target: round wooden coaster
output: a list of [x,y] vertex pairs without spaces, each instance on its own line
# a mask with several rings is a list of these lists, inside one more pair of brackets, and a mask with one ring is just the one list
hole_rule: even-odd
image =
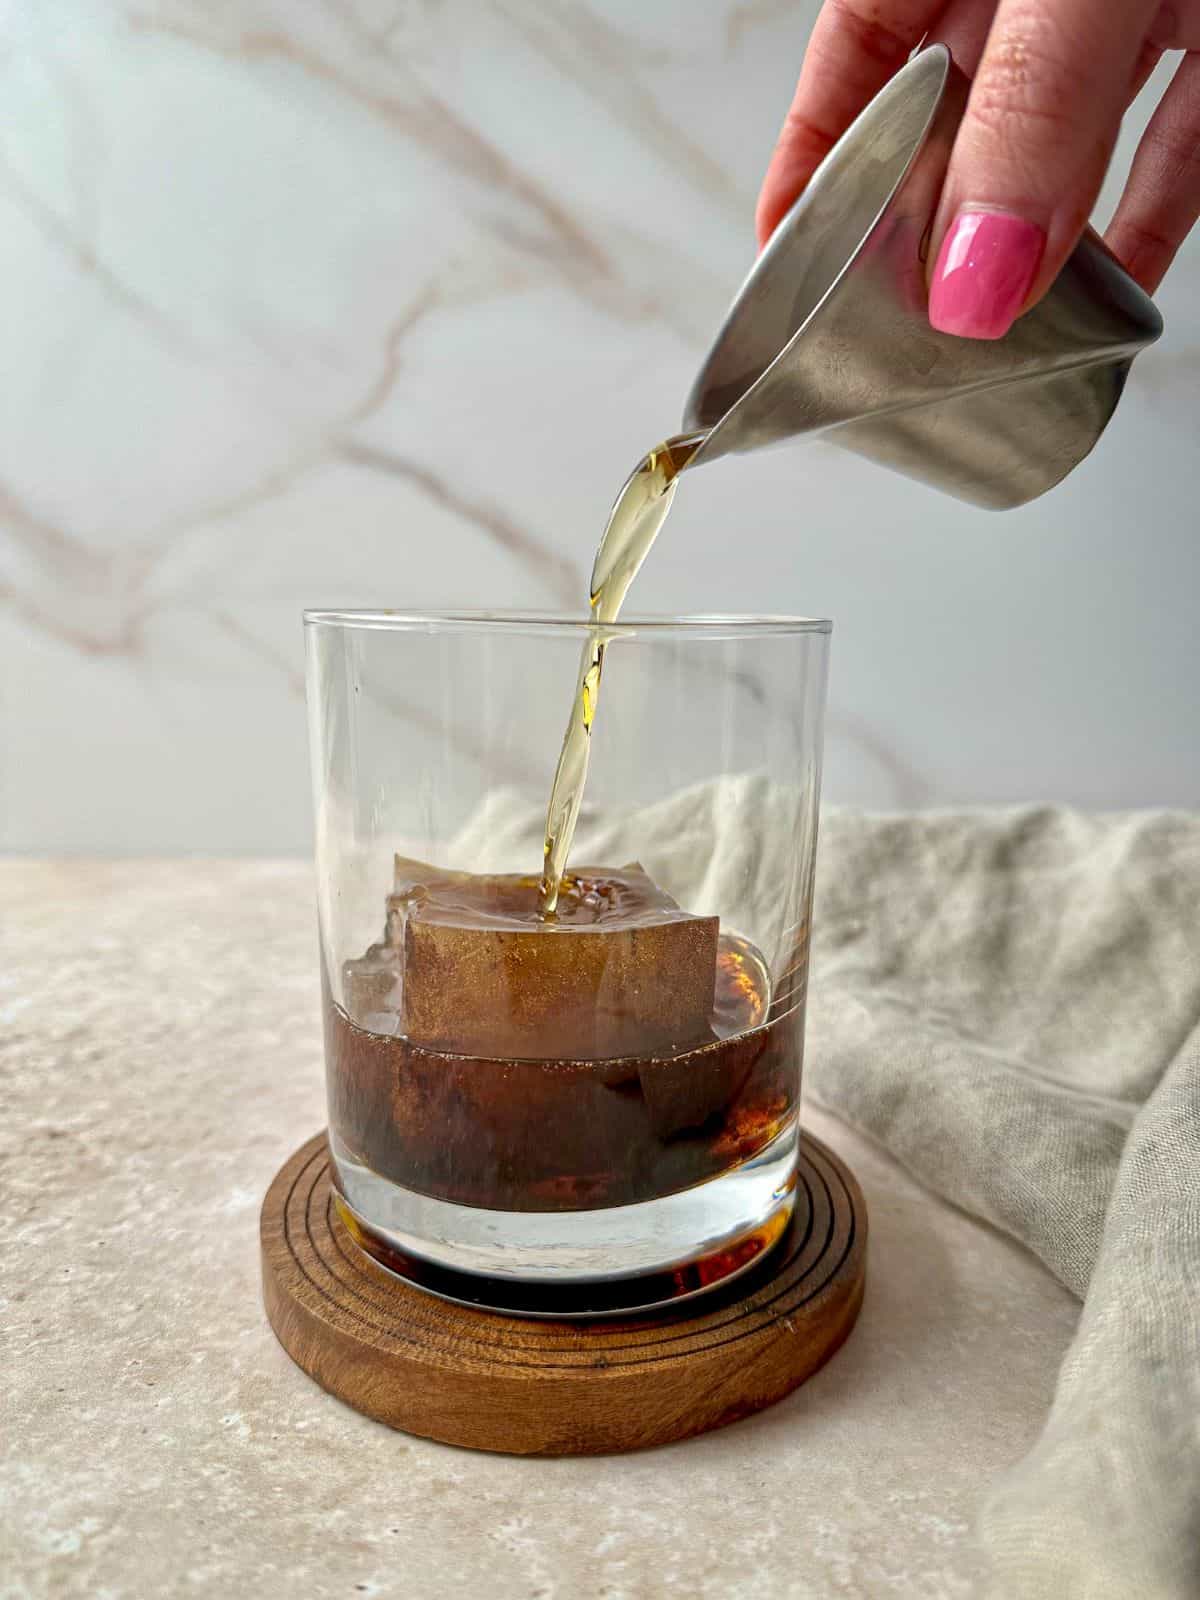
[[302,1146],[279,1171],[264,1200],[260,1223],[265,1306],[272,1327],[288,1355],[323,1387],[365,1414],[398,1429],[460,1446],[519,1454],[564,1455],[621,1451],[661,1444],[724,1425],[775,1402],[810,1376],[835,1352],[853,1328],[863,1297],[867,1231],[865,1203],[853,1175],[831,1151],[807,1135],[802,1138],[797,1213],[783,1241],[761,1265],[729,1287],[672,1312],[618,1321],[537,1321],[515,1318],[436,1299],[389,1274],[356,1246],[334,1205],[326,1137],[321,1133]]

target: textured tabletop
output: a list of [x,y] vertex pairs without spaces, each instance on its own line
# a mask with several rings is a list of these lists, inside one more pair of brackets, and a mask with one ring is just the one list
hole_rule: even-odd
[[547,1461],[476,1455],[388,1432],[320,1392],[277,1347],[259,1304],[257,1213],[263,1190],[285,1157],[324,1121],[312,875],[298,862],[5,863],[0,978],[0,1289],[7,1346],[0,1471],[0,1600],[29,1595],[139,1600],[158,1595],[488,1597],[492,1600],[628,1600],[966,1594],[972,1569],[970,1519],[983,1487],[1029,1446],[1043,1419],[1078,1307],[1031,1256],[923,1192],[887,1158],[830,1118],[810,1112],[807,1123],[852,1162],[866,1193],[872,1224],[867,1302],[852,1340],[809,1384],[770,1412],[681,1445],[629,1457]]

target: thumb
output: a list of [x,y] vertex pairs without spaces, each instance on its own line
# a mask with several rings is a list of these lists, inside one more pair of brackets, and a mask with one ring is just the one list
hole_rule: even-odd
[[1081,235],[1096,200],[1117,136],[1134,65],[1157,7],[1157,0],[1111,0],[1101,8],[1092,0],[1001,0],[954,144],[934,230],[929,311],[934,328],[967,337],[996,339],[1047,290]]

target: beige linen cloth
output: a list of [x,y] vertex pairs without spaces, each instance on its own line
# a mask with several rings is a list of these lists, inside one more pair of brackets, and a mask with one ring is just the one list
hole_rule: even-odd
[[[1037,1445],[987,1495],[978,1520],[995,1600],[1196,1600],[1200,1595],[1200,816],[1162,813],[1098,816],[1052,809],[880,816],[826,811],[819,853],[805,1091],[881,1142],[930,1189],[1020,1239],[1083,1303],[1078,1330],[1060,1372],[1053,1406]],[[697,910],[736,903],[757,826],[770,827],[775,798],[761,779],[737,777],[683,792],[621,827],[581,824],[575,860],[636,858]],[[539,820],[496,797],[468,831],[500,859],[536,859]]]

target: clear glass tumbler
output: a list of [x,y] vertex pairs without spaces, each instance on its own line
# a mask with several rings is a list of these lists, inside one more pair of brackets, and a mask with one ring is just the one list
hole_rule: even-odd
[[667,1302],[710,1288],[753,1265],[782,1236],[794,1208],[804,1016],[830,623],[790,617],[634,619],[603,629],[607,647],[588,781],[556,919],[538,916],[546,806],[590,622],[530,615],[311,612],[305,615],[331,1154],[340,1211],[356,1240],[387,1266],[439,1293],[524,1314],[602,1314]]

